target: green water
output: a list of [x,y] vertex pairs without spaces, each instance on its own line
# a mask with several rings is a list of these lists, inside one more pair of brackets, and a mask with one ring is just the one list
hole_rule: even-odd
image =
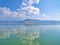
[[58,25],[32,25],[28,26],[22,25],[1,25],[0,28],[0,45],[60,45],[60,26]]

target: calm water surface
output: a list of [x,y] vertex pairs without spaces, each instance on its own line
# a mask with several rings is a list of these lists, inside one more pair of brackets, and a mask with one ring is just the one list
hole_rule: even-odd
[[60,25],[32,25],[28,26],[22,25],[0,25],[0,45],[60,45]]

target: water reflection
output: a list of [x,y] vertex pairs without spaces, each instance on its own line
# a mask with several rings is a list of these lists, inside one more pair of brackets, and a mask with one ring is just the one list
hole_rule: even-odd
[[[3,30],[0,30],[0,40],[2,38],[3,40],[4,36],[6,38],[12,35],[17,35],[15,36],[22,38],[20,37],[30,40],[34,40],[34,38],[38,38],[39,37],[39,33],[41,32],[37,31],[28,29],[25,29],[28,27],[24,26],[21,26],[23,27],[14,27],[14,28],[12,27],[8,27]],[[4,27],[3,26],[3,28],[4,28]],[[7,30],[7,28],[8,28],[8,29]]]
[[[29,26],[19,25],[21,26],[18,25],[16,26],[0,26],[0,45],[58,45],[56,44],[59,40],[60,36],[59,37],[60,31],[60,26],[57,25],[53,26],[48,25],[50,26],[48,26],[44,25],[46,26],[35,25]],[[2,44],[2,42],[3,42],[3,43]],[[4,42],[5,42],[5,43],[4,44]],[[7,44],[7,42],[8,42],[8,43]],[[58,44],[59,44],[59,43],[58,42]]]
[[4,39],[9,38],[11,33],[8,31],[4,31],[0,30],[0,39]]
[[[5,42],[8,38],[8,41],[11,37],[12,36],[15,38],[16,37],[15,41],[16,39],[20,40],[20,44],[25,45],[39,45],[39,41],[36,40],[39,38],[40,34],[40,32],[33,29],[33,28],[30,30],[29,26],[25,26],[21,25],[22,26],[4,26],[0,27],[0,40],[3,40],[4,38]],[[13,40],[13,39],[12,38],[12,40]],[[34,40],[35,40],[35,41],[34,42]],[[13,45],[13,44],[12,43],[12,45]]]

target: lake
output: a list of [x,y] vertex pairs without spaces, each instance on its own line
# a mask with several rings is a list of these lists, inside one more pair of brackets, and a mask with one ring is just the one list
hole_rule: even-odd
[[0,25],[0,45],[60,45],[60,25]]

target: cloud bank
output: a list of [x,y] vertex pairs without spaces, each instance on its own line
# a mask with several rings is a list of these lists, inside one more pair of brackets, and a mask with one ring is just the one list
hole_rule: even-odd
[[20,8],[16,9],[18,11],[10,11],[12,10],[6,7],[0,7],[0,21],[3,17],[3,19],[14,19],[12,18],[17,19],[23,20],[29,18],[33,19],[39,15],[40,13],[40,9],[35,7],[35,6],[32,5],[34,4],[38,4],[39,2],[39,0],[22,0],[22,5],[21,3]]

